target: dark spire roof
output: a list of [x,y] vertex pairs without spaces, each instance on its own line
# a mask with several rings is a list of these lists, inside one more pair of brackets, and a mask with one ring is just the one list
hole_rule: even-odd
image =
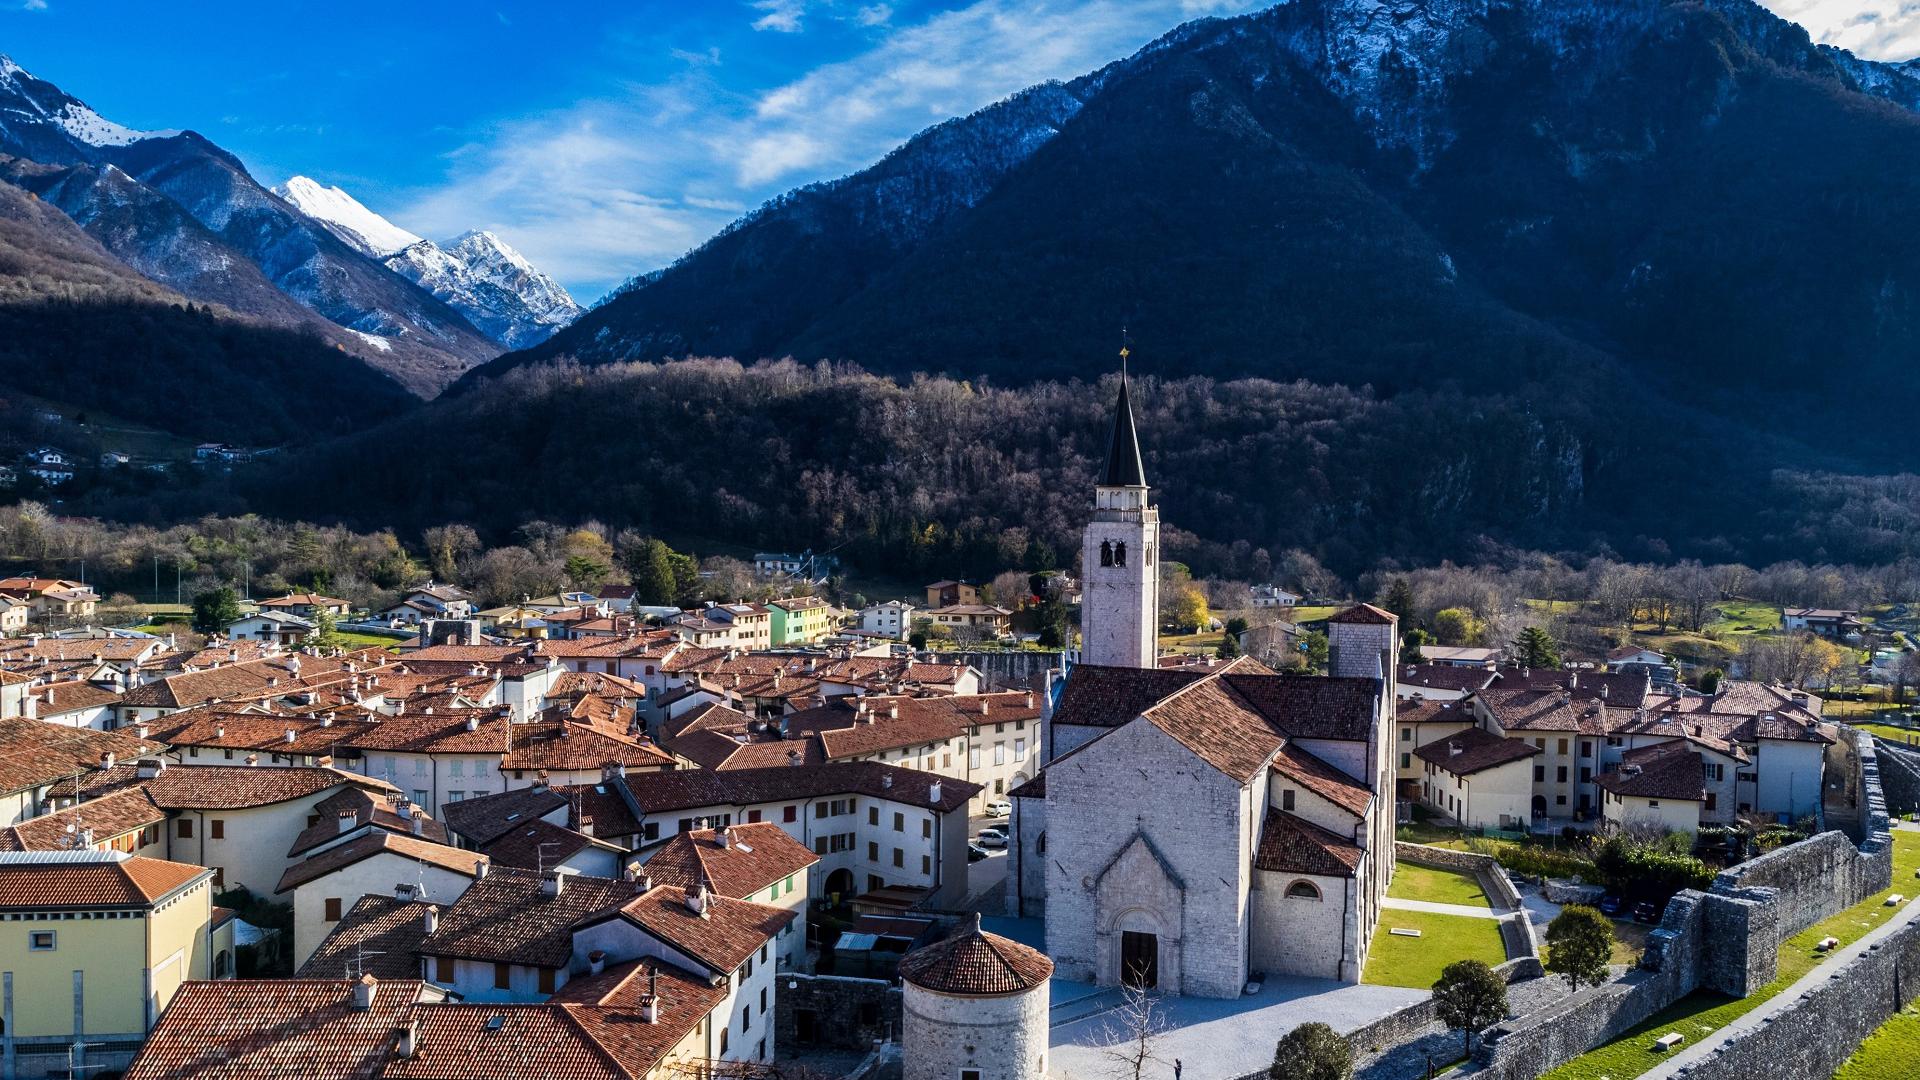
[[1128,381],[1123,372],[1120,386],[1107,463],[1101,485],[1112,487],[1146,487],[1144,473],[1130,401]]

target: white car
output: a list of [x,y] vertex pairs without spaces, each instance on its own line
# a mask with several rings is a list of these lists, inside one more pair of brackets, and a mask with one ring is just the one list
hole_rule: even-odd
[[1004,818],[1010,817],[1012,806],[1010,800],[1003,798],[996,798],[988,801],[985,805],[985,810],[988,815],[993,817]]
[[1008,847],[1008,837],[1004,832],[996,828],[989,828],[981,831],[975,841],[978,846],[989,849],[1004,848]]

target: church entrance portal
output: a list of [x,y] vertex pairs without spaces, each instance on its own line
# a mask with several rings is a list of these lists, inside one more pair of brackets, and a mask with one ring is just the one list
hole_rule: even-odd
[[1121,950],[1121,977],[1125,985],[1142,988],[1156,988],[1158,981],[1158,938],[1155,934],[1131,931],[1122,932]]

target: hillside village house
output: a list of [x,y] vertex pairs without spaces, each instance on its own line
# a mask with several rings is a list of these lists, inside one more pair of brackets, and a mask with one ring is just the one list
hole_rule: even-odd
[[159,749],[158,743],[136,737],[131,733],[105,732],[45,723],[25,717],[0,719],[0,744],[10,751],[0,757],[0,826],[13,825],[56,809],[52,802],[56,785],[118,762],[132,761]]
[[0,970],[5,980],[5,1026],[0,1031],[0,1060],[22,1076],[64,1074],[70,1062],[106,1069],[126,1060],[125,1053],[144,1039],[186,981],[232,977],[232,927],[214,920],[212,872],[198,866],[100,851],[0,852]]
[[1421,651],[1425,664],[1482,669],[1495,669],[1500,656],[1500,649],[1487,647],[1423,645]]
[[858,613],[858,629],[865,634],[905,642],[911,631],[915,613],[914,607],[905,601],[894,600],[868,606]]
[[945,628],[961,639],[997,639],[1007,636],[1011,629],[1011,611],[996,606],[972,604],[951,606],[931,609],[925,615],[933,626]]
[[816,643],[834,629],[835,611],[825,600],[811,595],[770,601],[766,605],[770,613],[770,643],[773,648]]
[[227,636],[231,639],[269,642],[288,648],[297,647],[317,632],[317,625],[312,621],[301,616],[264,609],[227,625]]
[[1274,585],[1255,585],[1250,588],[1249,595],[1250,606],[1257,608],[1270,607],[1290,607],[1297,606],[1301,599],[1299,595]]
[[1619,763],[1601,776],[1603,829],[1645,828],[1663,832],[1693,832],[1708,821],[1728,821],[1732,818],[1723,795],[1731,786],[1739,761],[1726,754],[1702,753],[1699,745],[1683,738],[1626,751]]
[[293,615],[308,619],[322,613],[344,619],[349,613],[350,604],[345,600],[316,593],[290,593],[285,596],[257,601],[257,605],[261,610]]
[[1541,749],[1521,740],[1502,738],[1477,727],[1469,727],[1422,745],[1414,753],[1424,774],[1420,781],[1420,800],[1465,827],[1507,830],[1524,829],[1530,825],[1533,787],[1530,759],[1542,753]]
[[[1782,629],[1786,631],[1808,631],[1824,637],[1838,639],[1863,632],[1867,626],[1858,619],[1858,610],[1807,608],[1784,608],[1782,612]],[[4,591],[6,583],[0,581],[0,591]]]
[[[273,889],[274,899],[292,904],[294,911],[293,963],[302,966],[363,895],[395,892],[396,882],[403,886],[404,895],[445,905],[457,900],[490,862],[489,857],[409,835],[374,829],[317,852],[287,868]],[[320,828],[331,827],[324,819]]]
[[99,598],[92,588],[83,583],[69,580],[32,577],[8,577],[0,580],[0,593],[21,598],[31,606],[33,621],[44,623],[65,625],[95,617]]
[[0,636],[11,636],[25,633],[30,623],[33,610],[31,603],[23,597],[0,591]]
[[966,604],[976,604],[980,603],[979,586],[962,581],[950,580],[942,580],[928,584],[925,588],[926,598],[926,607],[930,609]]

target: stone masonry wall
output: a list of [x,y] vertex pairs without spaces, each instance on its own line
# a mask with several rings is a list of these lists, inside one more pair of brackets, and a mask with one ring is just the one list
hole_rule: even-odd
[[927,653],[928,662],[944,664],[969,664],[983,675],[983,691],[991,689],[1031,689],[1037,692],[1044,689],[1046,672],[1051,668],[1061,668],[1063,654],[1058,651],[1016,650],[960,650]]
[[1899,815],[1920,812],[1920,753],[1894,746],[1884,740],[1876,740],[1876,750],[1880,766],[1880,782],[1889,813]]
[[1491,898],[1509,909],[1520,907],[1520,900],[1517,891],[1495,859],[1488,855],[1396,841],[1395,846],[1396,860],[1442,868],[1458,870],[1478,875],[1496,894]]
[[1689,1069],[1688,1080],[1752,1080],[1757,1077],[1828,1077],[1858,1048],[1860,1042],[1920,991],[1920,924],[1910,923],[1878,945],[1859,955],[1764,1024],[1732,1041]]
[[[776,1044],[786,1050],[806,1046],[863,1051],[870,1050],[877,1039],[900,1039],[902,1016],[902,990],[883,980],[779,972],[775,1000]],[[814,1040],[809,1044],[800,1042],[796,1016],[803,1011],[812,1012]]]

